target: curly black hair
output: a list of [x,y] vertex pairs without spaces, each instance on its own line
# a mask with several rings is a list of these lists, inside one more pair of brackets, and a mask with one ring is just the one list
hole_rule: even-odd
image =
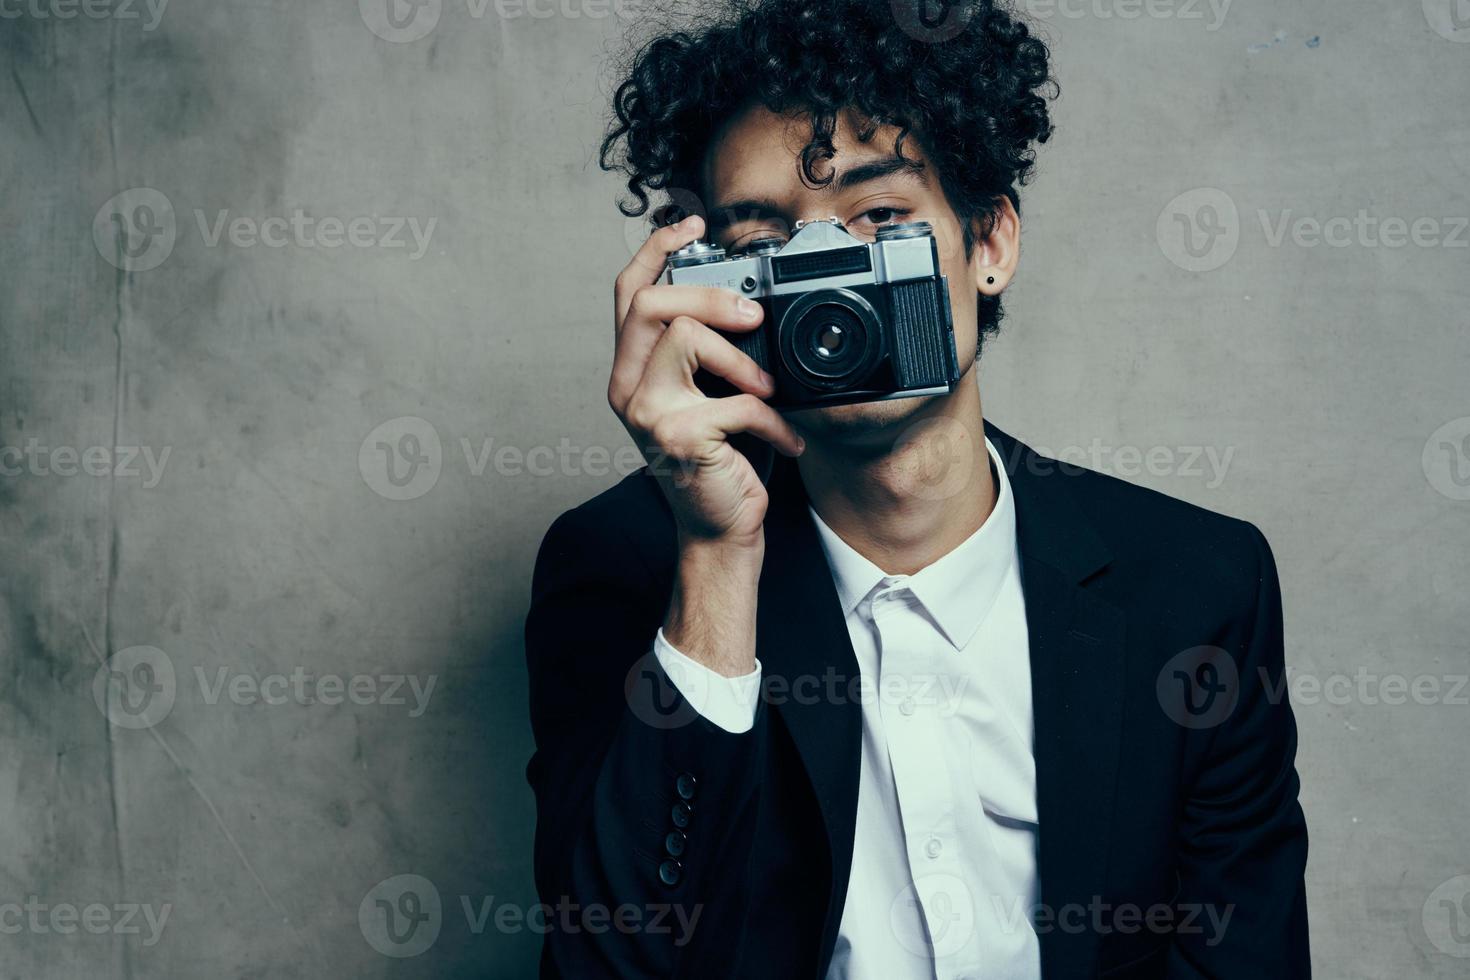
[[[870,140],[881,125],[897,127],[894,153],[902,157],[906,140],[917,139],[964,227],[966,252],[974,245],[973,223],[987,235],[1002,195],[1019,210],[1017,188],[1033,175],[1036,144],[1045,142],[1052,132],[1047,99],[1056,95],[1047,46],[1004,3],[993,0],[714,0],[702,4],[687,27],[658,35],[638,48],[613,94],[613,116],[598,158],[603,170],[624,172],[632,199],[619,205],[626,216],[647,214],[651,191],[672,192],[676,205],[654,211],[654,223],[667,223],[700,206],[686,206],[685,196],[696,193],[707,147],[722,125],[748,107],[761,104],[775,113],[802,112],[810,116],[812,134],[800,157],[802,178],[815,187],[833,179],[814,172],[818,163],[833,156],[833,135],[839,114],[851,110],[860,122],[859,139]],[[993,332],[1000,319],[999,299],[981,296],[981,333]]]

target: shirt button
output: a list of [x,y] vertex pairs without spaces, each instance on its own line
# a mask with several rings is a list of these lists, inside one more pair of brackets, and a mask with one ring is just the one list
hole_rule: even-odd
[[926,842],[924,850],[928,858],[933,859],[937,858],[942,851],[943,847],[941,840],[936,837],[932,837]]
[[906,699],[899,704],[899,709],[904,716],[913,716],[915,709],[915,705],[912,699]]

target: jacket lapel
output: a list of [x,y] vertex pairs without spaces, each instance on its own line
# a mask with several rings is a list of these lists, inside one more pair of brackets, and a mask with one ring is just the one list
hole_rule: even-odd
[[859,671],[835,588],[794,462],[783,458],[776,462],[768,486],[770,502],[765,523],[766,550],[758,594],[757,643],[766,690],[779,695],[773,707],[795,744],[813,788],[825,826],[832,873],[819,962],[828,964],[836,941],[851,867],[861,755],[861,705],[852,698],[827,696],[828,691],[846,691]]
[[1082,584],[1109,563],[1109,553],[1073,500],[1066,481],[1078,479],[1055,461],[1043,457],[988,424],[987,433],[1002,455],[1014,494],[1030,649],[1032,679],[1039,832],[1038,859],[1042,913],[1038,921],[1043,976],[1049,980],[1095,974],[1098,936],[1093,928],[1066,928],[1056,919],[1062,912],[1090,923],[1092,904],[1104,893],[1121,732],[1125,621],[1121,611]]

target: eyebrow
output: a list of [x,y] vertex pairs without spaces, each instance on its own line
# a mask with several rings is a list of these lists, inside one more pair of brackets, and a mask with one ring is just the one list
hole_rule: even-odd
[[711,209],[707,221],[709,234],[715,234],[741,221],[783,217],[782,207],[773,200],[764,198],[748,198],[722,203]]
[[841,171],[831,185],[833,191],[843,191],[858,185],[896,175],[908,176],[927,184],[924,164],[916,160],[894,156],[863,164]]
[[[924,164],[916,160],[895,156],[861,164],[839,172],[827,188],[832,192],[842,192],[857,186],[893,176],[905,176],[927,185],[928,180]],[[711,210],[708,223],[710,233],[721,231],[740,221],[784,217],[783,208],[770,198],[745,198],[720,204]]]

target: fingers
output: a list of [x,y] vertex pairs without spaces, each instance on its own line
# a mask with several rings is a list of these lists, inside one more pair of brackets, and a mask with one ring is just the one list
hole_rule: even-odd
[[669,254],[697,239],[705,232],[704,220],[696,215],[692,215],[675,224],[655,229],[615,280],[615,323],[620,327],[625,318],[632,295],[640,288],[657,282],[665,266]]
[[[676,317],[658,341],[639,384],[627,402],[625,420],[636,431],[648,434],[655,445],[676,458],[698,458],[736,432],[751,432],[787,455],[799,455],[805,443],[786,420],[762,400],[775,393],[774,379],[727,339],[690,317]],[[695,371],[702,369],[722,377],[744,393],[724,398],[705,398],[692,383]]]
[[694,373],[701,368],[726,380],[742,391],[761,397],[769,397],[775,390],[774,378],[758,366],[752,358],[707,326],[686,315],[674,319],[660,337],[649,357],[643,376],[642,385],[653,391],[669,390],[696,391],[693,381]]
[[754,395],[742,394],[723,398],[710,399],[662,416],[647,430],[651,443],[663,454],[675,460],[692,461],[713,458],[716,449],[728,442],[730,436],[739,433],[750,433],[764,440],[786,456],[797,456],[804,450],[804,441],[778,412]]
[[805,448],[804,441],[787,420],[768,404],[750,393],[708,400],[708,409],[713,425],[726,436],[739,432],[748,432],[766,441],[787,456],[799,456]]
[[729,331],[751,330],[761,322],[764,312],[759,304],[728,289],[713,287],[678,285],[651,285],[640,288],[630,297],[627,315],[622,328],[624,332],[637,327],[666,323],[681,315],[691,317],[710,326]]
[[[748,329],[759,323],[763,313],[761,307],[726,290],[714,288],[661,286],[644,288],[635,298],[634,309],[616,343],[609,387],[609,402],[618,413],[653,368],[654,351],[666,347],[661,370],[668,373],[666,379],[677,379],[682,372],[671,370],[679,364],[691,365],[682,371],[688,381],[703,355],[709,362],[703,366],[745,390],[765,396],[771,394],[771,383],[745,354],[707,327],[707,322],[726,328],[733,320]],[[702,310],[709,319],[702,321],[683,311],[690,308]],[[747,304],[755,310],[754,320],[741,304]],[[668,317],[669,327],[665,327],[660,317]],[[654,311],[644,317],[643,308]]]

